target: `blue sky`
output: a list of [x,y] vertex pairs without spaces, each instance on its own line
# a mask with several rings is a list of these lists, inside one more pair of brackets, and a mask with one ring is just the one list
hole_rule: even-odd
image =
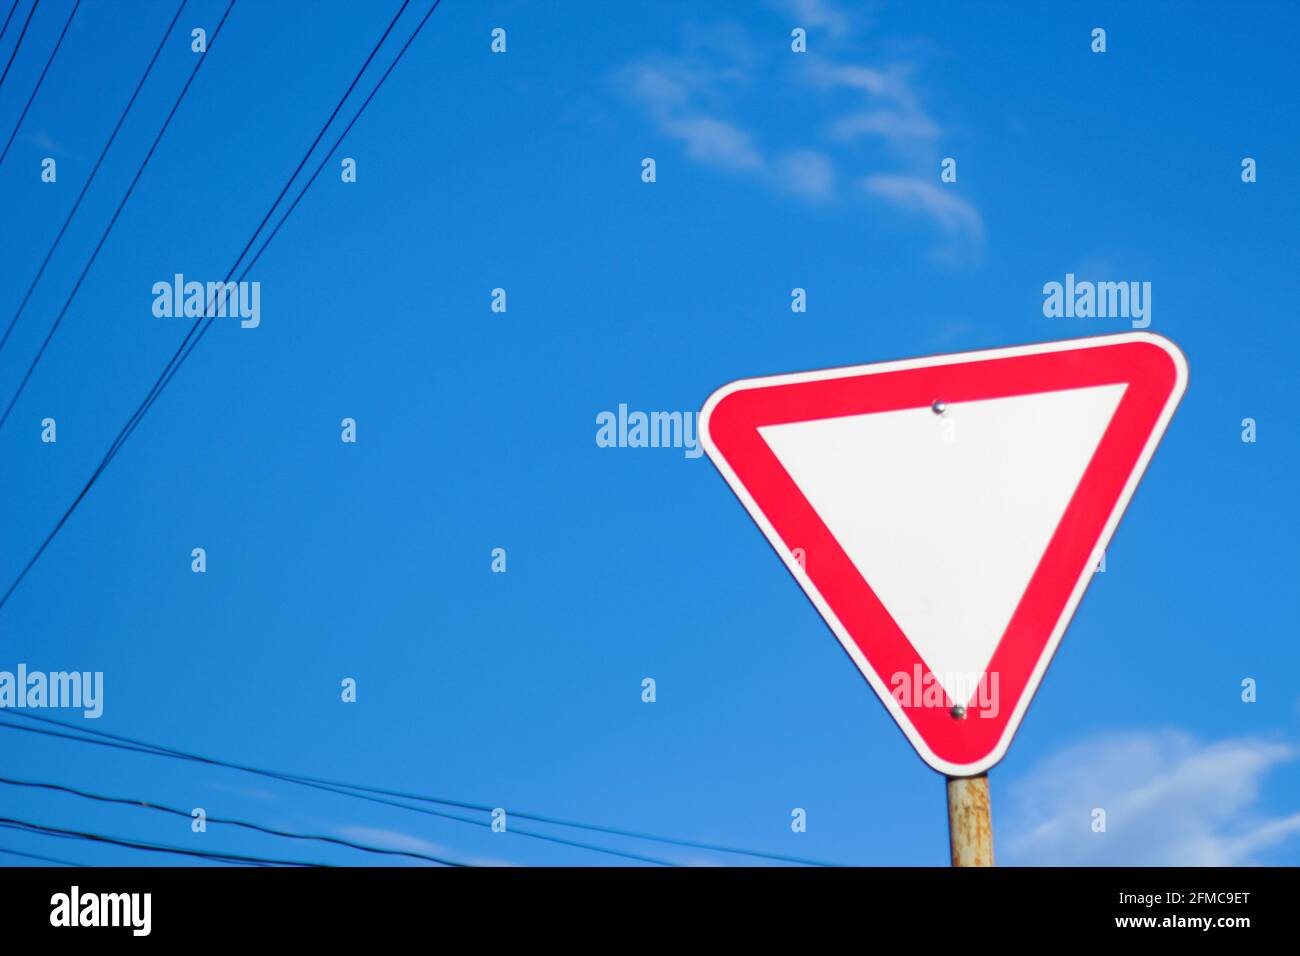
[[[1041,287],[1065,277],[1152,282],[1152,329],[1178,342],[1192,368],[1189,390],[1004,762],[991,772],[998,860],[1010,863],[1300,863],[1300,711],[1292,395],[1298,299],[1294,8],[1288,5],[1051,3],[996,17],[972,3],[443,3],[249,277],[262,283],[260,327],[217,324],[0,614],[0,667],[105,672],[104,730],[256,765],[828,862],[940,866],[947,858],[943,781],[918,758],[708,461],[673,449],[598,448],[595,415],[618,408],[695,411],[715,387],[740,377],[1127,330],[1125,320],[1044,318]],[[6,587],[86,480],[189,326],[151,313],[155,281],[222,278],[399,4],[239,2],[0,437],[0,573]],[[0,320],[11,317],[176,8],[174,3],[85,1],[0,171]],[[628,860],[331,796],[246,775],[0,730],[0,764],[9,774],[478,862],[593,864]],[[188,30],[216,27],[224,2],[192,0],[0,359],[6,404],[194,63]],[[0,815],[203,849],[361,864],[377,858],[254,834],[0,786]],[[10,132],[73,3],[43,0],[0,96],[0,132]],[[3,831],[0,846],[96,863],[178,862],[166,857]],[[742,857],[600,838],[676,862],[746,862]],[[385,66],[428,5],[416,0],[377,60]],[[939,183],[941,158],[957,159],[958,182]],[[358,182],[340,182],[340,157],[357,159]],[[1091,832],[1089,810],[1108,808],[1108,832]],[[790,30],[807,29],[808,53],[791,53]],[[192,548],[207,549],[207,574],[190,572]],[[42,418],[57,419],[58,443],[41,443]],[[58,160],[58,183],[39,180],[45,156]],[[807,289],[808,312],[790,312],[793,287]],[[1258,161],[1258,182],[1241,182],[1242,157]],[[357,420],[358,442],[340,442],[342,418]],[[1107,52],[1090,52],[1092,28],[1107,29]],[[507,549],[508,573],[490,572],[495,547]],[[790,831],[793,807],[807,810],[807,833]],[[494,27],[507,30],[507,53],[490,52]],[[1258,701],[1241,702],[1244,677],[1258,680]],[[641,702],[642,678],[657,680],[657,702]],[[641,182],[642,158],[656,159],[657,182]],[[358,681],[357,703],[339,700],[346,677]],[[1240,440],[1244,417],[1257,419],[1258,441]],[[508,312],[489,309],[496,287],[507,289]]]

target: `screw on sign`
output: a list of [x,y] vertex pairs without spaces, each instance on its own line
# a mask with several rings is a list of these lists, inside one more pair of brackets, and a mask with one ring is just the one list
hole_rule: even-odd
[[1139,332],[739,380],[712,393],[699,415],[700,443],[921,757],[947,778],[953,865],[992,865],[987,770],[1003,757],[1084,591],[1187,385],[1187,363],[1178,348],[1161,336]]

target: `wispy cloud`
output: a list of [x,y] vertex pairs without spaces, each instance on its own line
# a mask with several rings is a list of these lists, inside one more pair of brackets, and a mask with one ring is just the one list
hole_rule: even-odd
[[[1260,854],[1300,835],[1300,811],[1269,815],[1260,806],[1261,791],[1268,773],[1297,756],[1290,746],[1246,737],[1205,744],[1178,730],[1103,735],[1069,746],[1008,787],[1005,835],[999,848],[1004,862],[1025,865],[1246,865],[1258,862]],[[1106,832],[1093,831],[1094,809],[1105,810]]]
[[913,67],[895,64],[884,68],[848,63],[823,63],[812,71],[812,82],[825,90],[846,92],[858,101],[830,122],[827,134],[834,140],[847,143],[864,138],[879,138],[910,167],[905,171],[873,173],[859,180],[867,193],[903,211],[923,217],[939,229],[944,241],[935,250],[937,257],[954,264],[978,259],[985,231],[980,210],[951,186],[939,183],[937,143],[945,131],[925,108],[912,82]]
[[831,124],[829,132],[832,138],[839,140],[850,140],[865,136],[879,136],[893,143],[911,143],[923,140],[927,141],[937,139],[942,131],[929,116],[919,113],[906,113],[895,110],[882,109],[855,112],[837,119]]
[[355,842],[363,842],[390,849],[422,853],[476,866],[514,866],[512,862],[496,858],[477,856],[466,856],[463,851],[449,848],[414,835],[397,830],[357,825],[339,827],[338,835]]
[[681,142],[692,159],[723,169],[746,172],[761,169],[765,163],[748,132],[721,115],[724,105],[732,98],[733,88],[744,81],[743,71],[736,65],[711,66],[694,57],[660,58],[632,65],[622,71],[619,78],[628,93],[643,106],[661,133]]
[[921,105],[918,94],[913,90],[910,79],[913,69],[907,65],[894,64],[885,68],[849,63],[819,63],[813,73],[813,79],[822,86],[833,88],[838,87],[856,90],[910,112],[921,112]]
[[967,252],[978,247],[983,238],[983,222],[978,210],[968,201],[931,179],[905,175],[877,174],[866,177],[861,183],[865,190],[903,210],[926,217],[939,226],[947,240],[937,252],[942,258],[959,259]]
[[811,199],[825,199],[834,192],[835,180],[834,166],[829,157],[822,153],[810,150],[795,150],[782,155],[778,162],[779,174],[776,180],[788,191]]
[[817,61],[809,74],[810,81],[829,96],[840,95],[836,110],[828,122],[827,135],[836,142],[847,143],[867,139],[881,140],[916,172],[936,173],[936,143],[944,134],[944,129],[925,107],[913,81],[914,67],[906,64],[894,64],[881,68],[853,63]]
[[218,781],[205,784],[206,789],[233,794],[250,799],[271,802],[283,802],[283,796],[263,788],[241,785],[226,784]]
[[657,120],[692,111],[715,112],[734,95],[734,89],[747,81],[746,69],[738,62],[725,65],[707,64],[698,56],[657,57],[632,65],[621,71],[620,78],[632,96],[643,104]]
[[690,158],[725,169],[742,170],[760,170],[765,164],[749,134],[734,124],[724,120],[701,115],[667,116],[661,122],[662,131],[683,142]]
[[827,0],[779,0],[775,5],[792,17],[792,25],[805,27],[805,29],[825,31],[828,35],[839,38],[849,32],[851,25],[850,18]]
[[60,154],[64,152],[62,146],[53,139],[47,130],[42,129],[30,134],[24,135],[23,140],[28,143],[36,146],[51,153]]
[[661,58],[632,65],[621,72],[619,79],[627,92],[644,107],[661,134],[680,142],[689,158],[722,171],[754,175],[780,189],[810,199],[826,198],[834,185],[834,171],[830,159],[819,151],[803,148],[762,149],[748,129],[723,114],[749,79],[738,62],[712,66],[701,63],[697,57]]
[[[848,191],[847,198],[872,199],[917,216],[940,234],[937,257],[952,264],[978,260],[985,230],[979,210],[952,186],[940,185],[938,143],[945,133],[940,123],[927,111],[913,81],[916,66],[904,63],[875,64],[824,58],[826,54],[791,57],[792,63],[775,63],[773,48],[750,43],[742,27],[729,23],[718,31],[728,42],[706,45],[690,40],[675,55],[659,54],[628,66],[617,77],[623,92],[643,108],[659,133],[679,143],[689,159],[720,171],[753,178],[780,192],[819,204],[836,198],[843,171],[862,188]],[[810,31],[820,31],[834,49],[843,51],[853,18],[828,0],[775,0],[770,4]],[[772,78],[784,75],[787,81],[777,84],[775,96],[799,96],[794,125],[771,124],[774,90]],[[887,152],[869,149],[871,141],[884,142]]]

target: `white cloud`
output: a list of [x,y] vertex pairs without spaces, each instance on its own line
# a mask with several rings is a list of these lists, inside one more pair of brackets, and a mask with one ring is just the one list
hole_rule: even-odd
[[819,62],[812,76],[813,80],[823,87],[843,87],[857,90],[879,98],[891,101],[906,109],[919,109],[919,99],[911,88],[908,77],[911,72],[909,68],[897,65],[884,69],[856,64],[832,63],[823,64]]
[[983,221],[977,209],[968,201],[931,179],[905,175],[878,174],[865,177],[862,184],[868,192],[889,202],[900,208],[926,216],[938,225],[951,240],[967,239],[977,242],[983,238]]
[[749,171],[761,169],[765,164],[754,145],[749,134],[731,122],[702,115],[668,116],[660,122],[662,131],[682,141],[690,158],[725,169]]
[[795,150],[781,156],[777,164],[777,180],[781,187],[791,192],[814,200],[828,198],[834,191],[835,176],[833,163],[824,153],[808,150]]
[[[801,63],[781,82],[777,53],[750,45],[742,27],[728,23],[724,32],[728,42],[705,45],[692,39],[675,55],[657,55],[626,67],[616,76],[624,92],[642,107],[656,131],[679,144],[689,159],[728,173],[748,176],[777,190],[810,202],[827,202],[836,195],[840,169],[857,167],[863,194],[880,198],[938,228],[942,241],[935,251],[939,259],[955,263],[978,260],[985,228],[979,210],[954,187],[940,187],[936,145],[944,130],[926,110],[912,82],[913,66],[901,63],[881,65],[786,56]],[[778,4],[805,26],[846,33],[850,18],[826,0],[790,0]],[[893,159],[881,170],[881,154],[857,149],[857,140],[879,137],[889,146]],[[794,124],[758,125],[775,107],[797,106]],[[798,98],[775,105],[772,97]],[[878,170],[862,178],[863,167]]]
[[232,785],[218,781],[204,784],[207,789],[234,794],[250,799],[275,802],[283,802],[283,798],[279,794],[262,788],[240,785]]
[[673,110],[682,107],[688,102],[694,79],[690,74],[679,68],[666,68],[660,65],[636,64],[623,71],[623,76],[633,96],[641,101],[652,111],[665,116]]
[[686,57],[676,60],[661,58],[655,61],[636,64],[622,71],[619,78],[626,91],[644,107],[660,132],[682,143],[691,159],[726,170],[749,172],[761,170],[766,164],[748,132],[735,123],[717,115],[720,105],[728,99],[727,89],[743,79],[735,69],[712,69]]
[[892,110],[856,111],[833,122],[830,128],[830,135],[835,139],[848,140],[867,135],[878,135],[895,142],[904,142],[936,139],[941,133],[940,127],[930,117],[921,113],[908,113]]
[[863,100],[858,106],[832,121],[828,133],[834,139],[845,141],[867,136],[881,136],[900,151],[916,153],[918,146],[928,152],[933,141],[942,135],[943,129],[925,109],[911,81],[912,68],[896,64],[884,69],[856,64],[820,64],[811,74],[811,81],[821,88],[850,90]]
[[800,26],[813,31],[823,30],[832,37],[839,37],[848,32],[850,25],[849,17],[826,0],[781,0],[777,5],[793,18],[792,26]]
[[[1257,862],[1260,854],[1300,835],[1300,811],[1271,817],[1258,806],[1264,778],[1277,766],[1295,759],[1295,750],[1285,745],[1245,737],[1204,744],[1182,732],[1168,730],[1101,735],[1065,748],[1007,788],[1007,810],[997,814],[1002,830],[998,848],[1000,862],[1024,865],[1127,865],[1210,866],[1245,865]],[[1106,832],[1092,832],[1094,808],[1106,810]]]
[[23,136],[23,139],[27,142],[51,153],[63,153],[64,151],[61,145],[55,141],[46,130],[42,129],[32,134]]
[[366,843],[384,848],[425,854],[477,866],[514,866],[510,861],[479,856],[467,857],[463,851],[451,849],[402,831],[358,825],[340,827],[337,834],[353,842]]
[[662,119],[684,111],[716,113],[733,98],[735,89],[747,83],[747,72],[736,63],[718,65],[705,63],[697,56],[659,57],[631,65],[620,72],[617,78],[631,96],[643,104],[654,117]]

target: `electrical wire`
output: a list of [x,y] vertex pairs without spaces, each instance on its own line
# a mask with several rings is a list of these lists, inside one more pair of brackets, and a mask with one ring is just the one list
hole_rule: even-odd
[[[436,0],[427,12],[351,120],[324,156],[312,175],[253,257],[246,265],[236,281],[242,281],[268,247],[342,142],[418,35],[442,0]],[[150,392],[120,434],[91,481],[109,464],[162,392],[211,326],[216,316],[210,316],[204,324],[202,316],[195,322]],[[291,184],[303,167],[365,70],[365,65],[352,84],[286,184],[280,195],[223,280],[229,282],[241,261]],[[394,19],[394,24],[407,6],[407,0]],[[213,312],[210,298],[207,313]],[[380,49],[378,44],[371,56]]]
[[10,57],[6,64],[4,71],[0,75],[0,87],[2,87],[4,82],[7,77],[20,48],[38,4],[40,0],[33,0],[33,4],[29,11]]
[[4,349],[16,324],[87,193],[127,117],[157,61],[188,0],[183,0],[163,35],[154,54],[102,150],[91,172],[41,264],[19,306],[0,340],[0,352]]
[[[93,739],[0,721],[0,727],[51,735],[136,752],[206,764],[311,787],[414,811],[447,817],[464,822],[482,823],[453,815],[383,799],[390,797],[480,812],[491,812],[492,807],[466,802],[265,769],[231,762],[103,731],[75,726],[44,716],[16,710],[5,716],[20,717],[101,739]],[[510,815],[535,822],[690,848],[810,866],[829,866],[824,862],[795,856],[748,850],[719,844],[654,835],[623,828],[584,823],[511,809]]]
[[[374,846],[327,835],[304,834],[273,828],[242,820],[209,815],[204,816],[206,823],[235,826],[274,836],[291,839],[329,843],[347,848],[375,854],[409,857],[448,866],[460,866],[464,864],[428,854]],[[193,813],[159,803],[132,798],[114,797],[55,783],[0,777],[0,784],[59,792],[98,802],[137,807],[192,820]]]
[[5,424],[55,333],[58,329],[70,306],[140,179],[202,65],[206,60],[236,0],[230,0],[221,20],[208,43],[208,52],[198,59],[190,75],[121,200],[33,360],[0,419],[0,429]]
[[10,10],[2,27],[0,27],[0,43],[2,43],[4,37],[7,32],[9,25],[18,6],[19,0],[13,0]]
[[[241,771],[321,791],[476,826],[491,828],[490,822],[420,806],[414,806],[365,792],[355,792],[346,785],[337,785],[256,768],[246,767],[167,748],[155,748],[147,744],[95,738],[25,726],[0,721],[0,727],[7,728],[154,756],[177,759]],[[538,832],[512,827],[506,831],[512,834],[661,866],[676,866],[672,862],[642,854],[605,847]],[[59,726],[72,729],[58,721],[48,721]],[[15,716],[26,716],[35,718],[31,715],[15,712]],[[112,739],[117,735],[104,735]]]
[[[83,840],[74,833],[52,832],[45,832],[8,822],[0,822],[0,830],[10,830],[27,835],[36,836],[52,839],[59,839],[74,842],[88,842]],[[266,862],[250,862],[246,864],[239,864],[217,856],[211,861],[231,866],[244,865],[259,867],[274,867],[278,865]],[[96,864],[83,864],[88,867]]]
[[227,862],[265,864],[284,866],[310,867],[329,866],[328,864],[219,852],[200,851],[170,845],[137,841],[91,832],[63,828],[6,817],[0,817],[0,824],[30,832],[67,837],[146,851],[172,854]]
[[[23,858],[70,867],[83,867],[85,864],[76,863],[36,854],[19,851],[0,846],[0,853]],[[2,32],[0,32],[0,37],[2,37]]]
[[81,0],[76,0],[72,10],[46,63],[34,87],[4,148],[0,153],[0,165],[6,158],[16,136],[23,123],[32,104],[39,91],[48,72],[61,46],[71,24],[80,6]]
[[[135,426],[143,415],[151,406],[158,393],[170,379],[168,372],[173,371],[174,373],[173,365],[176,361],[177,356],[181,356],[186,344],[190,339],[198,325],[199,319],[195,324],[180,345],[172,358],[164,368],[163,372],[144,400],[120,431],[99,465],[84,485],[80,492],[66,510],[59,520],[47,535],[41,544],[5,592],[3,596],[0,596],[0,610],[5,605],[18,586],[27,574],[44,552],[50,543],[60,530],[98,479],[104,470],[115,456],[117,451],[134,430]],[[304,155],[294,173],[286,183],[280,194],[270,208],[257,228],[252,235],[227,275],[227,282],[237,267],[240,261],[252,245],[258,235],[270,217],[297,175],[307,161],[315,147],[319,142],[342,106],[361,77],[361,75],[369,64],[401,15],[408,5],[410,0],[405,0],[399,9],[397,14],[389,25],[379,42],[374,48],[362,68],[354,79],[353,83],[349,87],[347,92],[336,107],[329,120],[322,128],[313,142],[312,146]],[[442,0],[435,0],[435,2],[428,12],[418,25],[382,78],[371,94],[363,104],[345,131],[350,130],[352,126],[357,120],[377,91],[379,87],[391,72],[411,44],[431,15],[437,8]],[[34,369],[36,364],[66,311],[71,302],[72,296],[76,294],[76,289],[79,288],[81,280],[78,280],[77,288],[75,287],[53,327],[48,335],[37,356],[28,370],[27,374],[10,404],[3,416],[0,416],[0,427],[2,427],[18,397]],[[301,193],[294,202],[271,234],[267,241],[262,247],[263,252],[267,245],[287,219],[301,198]],[[108,235],[106,230],[104,237],[101,238],[100,245],[102,246],[103,240]],[[182,363],[189,353],[185,352],[181,359]],[[225,13],[229,14],[230,6]],[[179,98],[175,106],[179,106]],[[88,263],[86,269],[88,271],[90,263]],[[195,339],[195,344],[197,344],[198,339]],[[191,82],[193,78],[193,74],[191,74]],[[173,115],[176,107],[173,107]],[[85,272],[84,270],[82,276],[84,278]],[[257,261],[255,256],[253,262]],[[232,7],[234,0],[231,0]],[[182,91],[182,98],[185,92]],[[170,122],[170,115],[167,121]],[[161,138],[161,131],[158,137]],[[158,144],[155,139],[155,146]],[[131,187],[134,188],[134,181]],[[225,16],[222,21],[224,24]],[[303,191],[305,194],[306,186]],[[99,251],[97,246],[96,253]],[[180,367],[177,363],[176,368]],[[337,148],[337,142],[334,147]],[[199,338],[202,338],[201,332]],[[163,126],[165,131],[166,125]],[[258,256],[262,253],[259,251]],[[213,38],[215,41],[215,33]],[[188,89],[188,82],[186,88]]]

